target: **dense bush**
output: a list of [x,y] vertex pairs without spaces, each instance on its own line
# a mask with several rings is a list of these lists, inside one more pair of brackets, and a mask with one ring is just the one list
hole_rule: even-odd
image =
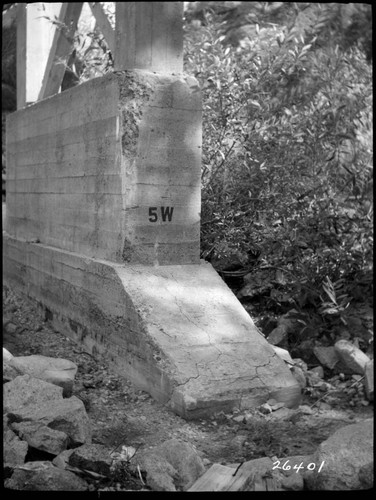
[[[202,257],[218,263],[226,257],[236,256],[240,261],[247,262],[249,250],[256,246],[262,249],[262,264],[281,268],[294,277],[295,295],[302,307],[308,299],[333,312],[336,300],[328,300],[328,282],[334,287],[331,293],[350,294],[361,283],[370,294],[373,240],[372,207],[372,66],[364,49],[366,42],[358,43],[352,29],[352,42],[346,41],[346,33],[335,23],[338,5],[310,4],[313,8],[295,12],[295,21],[285,24],[262,22],[263,17],[258,13],[259,22],[240,27],[248,36],[237,38],[229,27],[228,12],[224,15],[209,8],[200,12],[199,19],[187,16],[185,39],[185,63],[187,72],[196,76],[202,88],[204,117],[202,187]],[[206,2],[206,4],[224,4],[224,2]]]

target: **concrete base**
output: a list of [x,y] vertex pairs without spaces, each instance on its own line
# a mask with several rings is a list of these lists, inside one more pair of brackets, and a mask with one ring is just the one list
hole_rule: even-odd
[[125,265],[92,258],[40,244],[19,240],[4,234],[4,280],[40,303],[58,329],[83,345],[89,352],[105,354],[113,363],[114,369],[184,418],[201,418],[222,410],[227,411],[254,407],[272,397],[290,407],[298,405],[300,398],[300,387],[283,361],[276,356],[273,349],[258,331],[250,317],[235,296],[209,264],[203,261],[199,264],[162,266]]

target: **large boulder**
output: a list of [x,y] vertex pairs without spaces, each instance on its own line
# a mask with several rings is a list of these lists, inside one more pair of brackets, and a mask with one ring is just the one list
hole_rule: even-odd
[[56,456],[66,449],[69,441],[68,437],[66,433],[51,428],[37,421],[25,421],[23,422],[11,424],[11,429],[17,432],[18,436],[29,445],[29,446],[38,450],[46,452]]
[[69,456],[68,463],[74,467],[91,471],[107,476],[110,475],[110,471],[112,460],[109,449],[102,445],[98,444],[86,444],[75,449]]
[[24,441],[20,440],[18,436],[10,429],[5,427],[3,434],[3,460],[4,464],[11,465],[22,464],[25,462],[25,458],[28,451],[28,444]]
[[20,468],[16,468],[10,479],[7,479],[4,484],[5,487],[12,490],[41,491],[83,491],[88,490],[88,484],[76,475],[69,471],[55,467],[50,461],[35,461],[26,463]]
[[370,360],[368,356],[360,350],[360,349],[350,342],[342,339],[336,342],[334,346],[336,352],[343,364],[345,364],[348,369],[351,373],[363,375],[367,364]]
[[39,405],[45,403],[53,405],[55,401],[62,399],[62,388],[27,375],[17,377],[13,380],[4,384],[3,387],[3,412],[12,412],[36,403]]
[[171,439],[155,448],[155,451],[166,459],[174,468],[178,473],[179,477],[178,486],[180,489],[187,490],[205,471],[205,467],[202,460],[195,449],[185,442],[175,439]]
[[137,453],[137,462],[139,466],[146,474],[146,481],[148,486],[154,491],[176,491],[175,483],[178,479],[178,473],[174,467],[162,456],[150,450],[146,450],[141,452]]
[[370,475],[369,471],[373,469],[373,419],[368,419],[363,422],[346,426],[340,429],[320,445],[312,457],[312,462],[316,464],[315,470],[305,476],[306,486],[311,490],[360,490],[369,488],[370,480]]
[[41,379],[61,387],[63,388],[63,396],[67,397],[71,396],[73,387],[74,379],[78,368],[76,364],[71,361],[61,358],[56,358],[39,355],[32,355],[28,356],[21,356],[13,357],[6,363],[12,368],[21,374],[27,374],[35,378]]
[[10,423],[31,422],[37,422],[57,431],[60,431],[68,436],[69,440],[68,446],[73,447],[91,442],[91,428],[90,421],[85,409],[83,402],[75,396],[63,399],[62,394],[63,390],[62,388],[39,379],[36,379],[28,375],[16,377],[13,381],[4,384],[4,410]]

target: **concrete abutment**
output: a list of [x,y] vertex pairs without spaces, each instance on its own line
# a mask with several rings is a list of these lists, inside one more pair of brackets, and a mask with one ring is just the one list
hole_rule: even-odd
[[199,87],[195,79],[182,75],[165,75],[137,70],[118,72],[93,80],[16,112],[7,118],[7,208],[5,232],[3,236],[4,280],[47,308],[55,325],[91,352],[100,352],[113,361],[114,369],[185,418],[201,418],[221,410],[252,407],[272,397],[292,407],[299,402],[300,388],[288,369],[257,329],[240,303],[210,265],[199,258],[200,230],[201,106]]

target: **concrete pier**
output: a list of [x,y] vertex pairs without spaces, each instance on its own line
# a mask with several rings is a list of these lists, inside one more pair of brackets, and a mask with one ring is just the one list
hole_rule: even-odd
[[[276,355],[235,296],[210,265],[200,259],[200,197],[202,110],[200,89],[196,80],[182,73],[182,45],[174,42],[180,32],[181,2],[174,2],[172,7],[165,1],[160,12],[152,2],[121,6],[117,15],[116,46],[125,59],[118,58],[118,64],[135,64],[143,68],[119,70],[40,101],[7,116],[7,199],[3,252],[4,281],[37,301],[56,326],[84,346],[88,352],[105,354],[117,371],[185,418],[202,418],[221,410],[252,408],[272,397],[290,407],[299,404],[300,387],[285,364]],[[133,31],[135,57],[121,36],[121,12]],[[150,30],[150,38],[134,32],[139,24],[144,31]],[[170,32],[165,27],[170,23],[176,28]],[[139,23],[146,15],[152,21]]]

